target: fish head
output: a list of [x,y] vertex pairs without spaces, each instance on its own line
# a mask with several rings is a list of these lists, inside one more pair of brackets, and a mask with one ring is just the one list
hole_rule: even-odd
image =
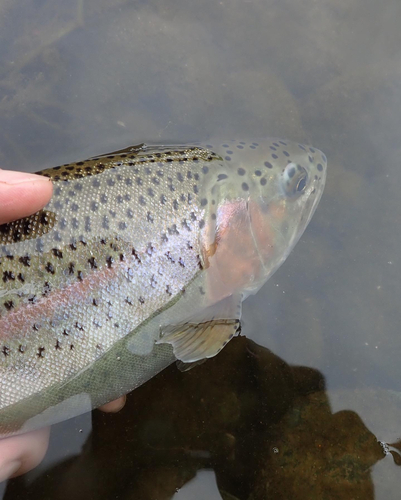
[[227,272],[220,272],[222,276],[236,276],[236,291],[241,290],[243,296],[256,293],[265,282],[285,260],[305,230],[319,202],[325,185],[327,161],[325,155],[316,148],[292,142],[275,139],[262,139],[251,144],[239,143],[243,147],[238,149],[238,144],[230,144],[230,156],[225,158],[230,167],[230,173],[225,184],[220,187],[220,203],[217,211],[216,232],[220,247],[219,269],[227,268]]

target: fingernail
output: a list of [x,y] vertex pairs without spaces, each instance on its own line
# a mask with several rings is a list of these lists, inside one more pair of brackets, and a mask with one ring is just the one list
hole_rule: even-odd
[[126,397],[125,395],[115,400],[100,407],[98,409],[105,412],[110,413],[115,413],[121,410],[124,406],[126,402]]
[[0,183],[6,183],[4,184],[14,185],[29,182],[36,182],[40,181],[49,182],[48,178],[43,176],[30,173],[15,171],[0,170]]
[[15,461],[10,462],[3,465],[0,469],[0,482],[5,481],[19,470],[22,464],[19,460],[15,460]]

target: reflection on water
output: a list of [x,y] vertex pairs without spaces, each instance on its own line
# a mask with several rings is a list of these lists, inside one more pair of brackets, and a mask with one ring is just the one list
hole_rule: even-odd
[[[0,3],[0,167],[33,171],[142,142],[181,143],[217,137],[247,138],[271,135],[312,143],[328,155],[329,165],[326,191],[309,228],[283,267],[256,296],[244,302],[243,332],[256,343],[239,338],[214,360],[182,375],[173,367],[130,395],[126,410],[117,415],[94,414],[93,431],[80,456],[66,459],[34,480],[30,476],[10,482],[6,498],[112,498],[169,499],[180,486],[187,499],[219,498],[216,484],[225,499],[309,498],[353,498],[398,499],[401,399],[400,382],[401,265],[400,256],[401,182],[399,133],[401,129],[400,0],[369,1],[363,0],[232,0],[187,2],[183,0],[142,1],[114,0],[5,0]],[[66,456],[69,448],[60,438],[59,429],[53,436],[54,461]]]
[[93,429],[81,455],[60,463],[26,487],[24,477],[10,482],[5,499],[96,499],[127,498],[168,500],[203,469],[214,470],[218,489],[223,499],[263,500],[267,498],[326,499],[374,498],[370,468],[386,456],[383,447],[353,411],[332,412],[326,395],[324,377],[314,369],[290,366],[268,350],[243,337],[233,340],[219,356],[184,374],[172,366],[129,395],[126,407],[116,415],[93,413]]

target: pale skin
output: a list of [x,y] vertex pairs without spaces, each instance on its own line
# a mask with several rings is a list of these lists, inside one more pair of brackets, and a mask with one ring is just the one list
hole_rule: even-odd
[[[4,170],[0,170],[0,225],[31,214],[44,207],[52,196],[53,186],[49,179],[33,174]],[[20,475],[30,470],[40,463],[46,452],[49,440],[50,428],[47,428],[8,438],[0,439],[0,482],[12,477]],[[100,407],[103,412],[117,412],[125,405],[125,396]]]

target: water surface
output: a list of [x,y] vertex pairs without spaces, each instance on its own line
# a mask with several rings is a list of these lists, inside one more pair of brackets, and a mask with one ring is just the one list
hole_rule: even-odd
[[401,441],[400,336],[401,262],[400,258],[401,126],[401,6],[398,0],[325,0],[321,1],[255,0],[130,2],[125,0],[62,2],[58,0],[7,0],[0,5],[0,166],[7,168],[33,171],[143,142],[183,143],[216,137],[249,138],[271,135],[311,143],[326,153],[329,163],[326,191],[311,224],[286,263],[258,294],[244,302],[243,334],[250,340],[238,339],[213,360],[183,375],[172,368],[129,396],[127,407],[117,415],[93,414],[93,432],[89,415],[54,427],[49,454],[37,470],[8,484],[4,498],[128,498],[189,500],[196,499],[333,498],[399,499],[399,458],[395,447],[385,448],[377,442],[396,444]]

